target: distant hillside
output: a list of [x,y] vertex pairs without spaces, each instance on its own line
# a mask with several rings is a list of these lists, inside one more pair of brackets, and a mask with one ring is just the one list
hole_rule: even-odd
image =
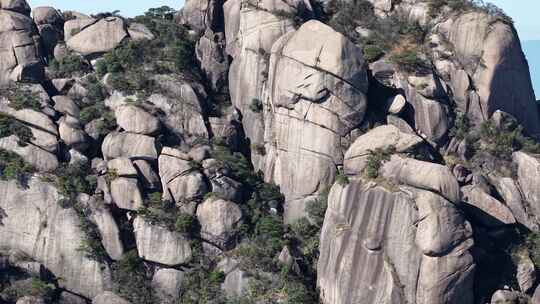
[[523,49],[529,62],[530,69],[532,77],[533,84],[537,100],[540,99],[540,40],[536,40],[532,41],[523,41]]

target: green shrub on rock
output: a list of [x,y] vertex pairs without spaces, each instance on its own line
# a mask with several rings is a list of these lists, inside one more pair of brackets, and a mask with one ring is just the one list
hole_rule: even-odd
[[135,304],[156,304],[160,303],[156,297],[155,293],[151,285],[151,279],[148,274],[143,260],[138,255],[137,250],[132,250],[125,253],[120,260],[111,265],[112,272],[113,290],[115,293]]
[[16,180],[20,185],[24,185],[30,175],[34,172],[34,168],[28,164],[18,155],[14,153],[1,149],[0,150],[0,180]]
[[79,55],[71,54],[59,60],[52,59],[49,65],[50,70],[53,78],[65,78],[84,75],[92,70],[90,66],[86,60]]
[[32,132],[30,128],[16,119],[1,113],[0,114],[0,138],[7,137],[13,135],[17,136],[18,140],[18,145],[23,147],[28,145],[31,141],[35,139]]

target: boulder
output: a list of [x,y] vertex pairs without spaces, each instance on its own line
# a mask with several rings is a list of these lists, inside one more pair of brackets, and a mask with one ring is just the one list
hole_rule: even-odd
[[522,191],[525,200],[531,208],[531,212],[536,215],[540,215],[540,159],[533,155],[520,151],[513,153],[512,158],[513,162],[517,167],[517,181]]
[[[318,195],[333,182],[337,172],[337,165],[343,164],[343,154],[352,141],[351,133],[363,120],[367,104],[366,92],[368,84],[362,51],[344,36],[319,21],[312,20],[305,23],[296,31],[287,33],[273,44],[270,57],[267,89],[268,99],[260,98],[264,102],[263,119],[249,108],[249,103],[253,96],[264,96],[253,91],[256,86],[252,81],[257,78],[247,71],[257,71],[261,67],[247,66],[240,70],[239,80],[231,78],[237,68],[234,61],[229,78],[233,103],[242,113],[242,123],[252,144],[259,145],[264,144],[266,153],[264,157],[252,152],[252,157],[256,170],[260,168],[267,180],[278,184],[287,201],[285,213],[296,204],[302,204],[313,195]],[[250,63],[257,62],[247,50],[240,57]],[[249,77],[249,82],[243,82],[242,77]],[[265,45],[258,46],[264,49]]]
[[18,139],[15,135],[11,135],[13,136],[5,137],[0,139],[0,148],[15,153],[23,158],[23,160],[29,164],[37,170],[41,172],[51,172],[55,170],[59,165],[57,157],[53,154],[33,145],[29,145],[22,147],[18,145]]
[[160,176],[164,195],[164,199],[170,200],[177,203],[192,200],[196,198],[201,198],[208,190],[208,186],[203,175],[196,168],[192,168],[190,161],[190,156],[177,150],[171,148],[165,147],[160,156],[158,162]]
[[328,207],[321,232],[320,247],[320,255],[317,268],[317,277],[321,301],[326,304],[369,303],[473,303],[473,275],[474,263],[469,250],[473,245],[470,227],[452,204],[433,192],[418,190],[392,192],[374,183],[369,183],[353,177],[345,187],[334,183],[328,198]]
[[41,263],[58,278],[63,278],[59,283],[60,287],[88,298],[92,298],[110,287],[110,274],[108,266],[88,258],[85,252],[79,250],[84,234],[80,227],[80,221],[75,209],[63,209],[57,202],[61,197],[56,188],[38,178],[30,178],[27,189],[22,189],[15,181],[5,182],[0,182],[0,209],[4,214],[1,219],[0,232],[0,241],[5,249],[19,251],[32,259]]
[[155,170],[149,162],[144,160],[133,160],[133,164],[137,172],[139,180],[141,187],[148,190],[159,189],[161,184],[159,176],[155,171]]
[[131,304],[130,302],[113,293],[109,291],[105,291],[92,299],[92,304]]
[[210,179],[212,192],[216,194],[219,197],[230,201],[237,202],[241,202],[242,198],[242,184],[226,176],[215,177]]
[[120,177],[111,181],[110,187],[110,191],[112,199],[116,206],[122,209],[131,210],[135,211],[143,206],[143,200],[142,195],[139,189],[137,179],[135,178],[128,178]]
[[484,225],[488,227],[495,227],[514,224],[517,223],[510,209],[505,205],[484,191],[481,187],[475,185],[473,186],[468,186],[462,187],[463,197],[466,203],[467,211],[480,221]]
[[43,7],[37,7],[32,10],[33,19],[39,31],[44,48],[46,51],[47,55],[54,55],[54,50],[59,41],[63,41],[64,37],[63,32],[64,18],[62,14],[57,10],[52,7],[41,6]]
[[60,95],[58,95],[58,96],[51,97],[55,104],[54,105],[54,109],[59,112],[63,114],[70,115],[76,118],[79,118],[80,110],[77,104],[70,98],[66,96]]
[[17,300],[16,304],[45,304],[45,300],[43,298],[32,296],[25,296]]
[[509,290],[497,290],[493,295],[491,299],[491,304],[518,304],[527,303],[527,302],[524,296],[519,293],[520,292]]
[[[203,203],[198,206],[196,214],[201,227],[201,237],[220,250],[226,250],[231,249],[234,245],[234,239],[238,229],[242,223],[242,211],[235,203],[217,198],[208,198]],[[216,251],[211,249],[210,251]]]
[[131,39],[135,41],[146,40],[151,40],[155,39],[155,35],[143,24],[139,23],[132,22],[134,23],[130,23],[128,29],[128,33]]
[[13,11],[24,15],[29,15],[30,13],[30,7],[26,1],[27,0],[1,0],[0,3],[0,9],[5,10]]
[[391,147],[395,148],[395,153],[401,153],[413,150],[423,144],[423,139],[416,135],[402,132],[396,127],[392,125],[382,125],[371,130],[367,133],[357,138],[345,153],[344,160],[344,169],[346,174],[357,174],[362,172],[367,164],[368,155],[371,155],[372,151],[379,149],[385,150]]
[[537,278],[535,266],[533,262],[528,254],[522,254],[519,258],[519,263],[518,261],[517,269],[516,278],[521,291],[524,293],[528,293],[533,288]]
[[107,135],[104,140],[102,146],[102,151],[104,156],[107,160],[122,157],[146,159],[149,160],[157,160],[157,152],[154,138],[148,136],[125,132],[121,133],[113,132]]
[[120,106],[115,109],[115,113],[117,124],[123,129],[128,132],[142,134],[152,134],[158,131],[160,126],[159,120],[154,116],[143,109],[139,107],[131,105],[123,105],[125,106]]
[[69,20],[64,23],[64,35],[65,41],[67,41],[72,37],[76,35],[81,32],[81,31],[94,24],[98,21],[97,20],[93,18],[88,17],[86,18],[77,18]]
[[173,266],[189,262],[192,256],[190,241],[181,234],[177,232],[170,231],[163,227],[152,224],[140,217],[137,217],[134,222],[134,229],[138,252],[141,257],[146,260],[171,266]]
[[[497,110],[501,110],[515,116],[528,133],[536,137],[540,134],[540,121],[530,77],[529,68],[520,44],[518,36],[512,24],[481,11],[475,11],[467,13],[458,14],[448,19],[437,27],[437,31],[443,35],[454,47],[454,52],[459,62],[463,65],[473,84],[478,97],[478,106],[470,108],[480,113],[468,114],[472,117],[481,117],[488,118]],[[471,105],[474,100],[470,100]]]
[[459,184],[449,168],[445,166],[433,163],[392,155],[389,161],[382,164],[382,167],[379,171],[382,176],[399,184],[403,184],[418,188],[435,192],[451,202],[457,204],[459,203],[461,198]]
[[122,177],[130,177],[137,176],[137,171],[129,158],[115,158],[117,159],[110,160],[107,164],[108,170],[112,171],[114,175],[116,175]]
[[83,55],[94,55],[104,53],[112,50],[122,42],[129,35],[126,31],[123,19],[118,17],[106,17],[84,28],[78,33],[66,39],[67,46],[74,51]]
[[83,298],[74,294],[64,291],[60,293],[59,302],[59,304],[87,304],[87,301]]
[[174,303],[174,301],[178,299],[184,277],[184,272],[174,269],[165,268],[161,268],[155,272],[154,276],[153,276],[151,285],[155,289],[160,300],[164,303]]
[[[206,106],[204,102],[205,95],[204,88],[197,84],[188,82],[183,78],[177,75],[155,75],[153,78],[159,87],[161,94],[154,94],[149,97],[148,101],[164,114],[159,117],[163,125],[176,136],[190,143],[194,142],[198,138],[208,138],[208,131],[202,114]],[[177,101],[182,99],[182,103]]]
[[60,12],[54,8],[49,6],[42,6],[33,8],[32,12],[32,16],[34,21],[36,25],[43,25],[47,24],[54,25],[63,25],[64,21],[64,18]]
[[200,63],[202,71],[203,71],[210,83],[213,90],[216,91],[221,91],[227,84],[227,80],[229,64],[228,59],[225,53],[225,38],[223,33],[215,33],[208,29],[207,29],[203,36],[198,40],[196,47],[196,56]]
[[39,43],[39,36],[33,21],[31,18],[21,13],[23,6],[25,13],[28,6],[24,0],[3,0],[3,7],[8,7],[8,9],[0,9],[0,43],[3,47],[0,51],[0,85],[5,86],[14,81],[35,82],[39,82],[44,78],[44,73],[41,50]]
[[413,190],[414,197],[418,210],[418,215],[420,219],[417,225],[416,239],[416,243],[422,251],[424,255],[434,257],[443,256],[458,246],[465,242],[472,241],[473,234],[471,225],[465,219],[462,213],[450,202],[435,193],[428,191],[423,191]]
[[238,261],[232,258],[226,256],[218,263],[217,268],[225,274],[225,281],[221,284],[221,288],[229,298],[240,298],[246,295],[249,289],[250,278],[247,272],[241,269]]
[[91,210],[91,214],[90,218],[97,226],[100,234],[102,243],[109,257],[115,260],[120,260],[125,252],[123,244],[121,239],[120,230],[111,212],[102,200],[94,198],[89,199],[89,205]]
[[65,144],[79,150],[83,150],[88,144],[86,132],[80,128],[79,121],[71,117],[62,117],[59,121],[59,133],[60,137]]

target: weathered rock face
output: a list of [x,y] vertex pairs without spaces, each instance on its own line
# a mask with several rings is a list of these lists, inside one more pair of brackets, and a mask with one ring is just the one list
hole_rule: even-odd
[[[407,191],[392,192],[374,184],[354,178],[345,188],[335,183],[330,193],[329,202],[321,235],[320,256],[318,266],[318,284],[321,290],[321,299],[326,303],[472,303],[472,279],[474,263],[468,250],[472,245],[472,232],[470,227],[452,204],[440,196],[428,191],[411,189]],[[418,228],[414,225],[419,222]]]
[[[228,52],[234,58],[229,71],[229,89],[232,103],[242,114],[242,121],[246,135],[250,139],[252,144],[263,144],[264,134],[264,124],[262,109],[252,111],[249,106],[254,102],[262,103],[264,99],[263,94],[269,78],[268,72],[270,55],[273,43],[280,37],[287,32],[294,29],[292,20],[274,15],[271,11],[280,10],[287,12],[293,12],[300,1],[285,2],[272,0],[259,1],[256,5],[245,2],[240,5],[240,1],[225,4],[225,22],[227,43],[236,45],[234,53]],[[260,156],[253,154],[256,166],[260,167]]]
[[130,302],[111,292],[107,291],[106,291],[93,298],[92,303],[95,304],[131,304]]
[[159,169],[164,196],[164,199],[172,201],[176,203],[184,203],[197,198],[201,198],[208,190],[208,186],[205,181],[203,175],[191,166],[189,155],[165,146],[159,158]]
[[44,7],[37,7],[32,10],[33,19],[38,28],[43,44],[45,50],[48,55],[54,55],[54,50],[59,41],[63,41],[63,33],[64,17],[59,11],[52,7]]
[[208,132],[203,117],[204,102],[202,98],[199,98],[199,94],[203,94],[204,98],[204,91],[201,87],[183,80],[182,77],[167,75],[157,75],[153,78],[159,86],[163,94],[154,94],[149,97],[148,101],[152,103],[157,109],[161,110],[164,114],[160,119],[164,126],[173,133],[174,136],[189,143],[193,142],[198,137],[208,138]]
[[25,162],[29,163],[31,165],[36,169],[41,172],[50,172],[55,170],[59,165],[57,157],[53,154],[33,145],[29,145],[22,147],[18,144],[19,139],[15,135],[11,135],[13,136],[5,137],[0,139],[0,148],[17,154],[23,158]]
[[191,259],[192,253],[189,240],[179,233],[170,231],[165,228],[150,223],[140,217],[137,217],[134,222],[134,229],[138,252],[141,257],[146,260],[163,264],[173,266],[188,262]]
[[93,55],[107,52],[112,50],[122,42],[128,35],[125,28],[124,22],[121,18],[115,17],[106,17],[84,28],[78,33],[74,35],[72,30],[69,31],[73,36],[66,39],[67,46],[71,49],[83,55]]
[[[443,23],[438,27],[438,31],[454,46],[458,60],[474,83],[475,91],[478,97],[479,113],[473,116],[481,116],[488,118],[498,109],[514,115],[531,135],[537,136],[540,132],[540,122],[531,83],[529,69],[514,27],[496,18],[480,12],[470,12],[472,13],[461,14]],[[468,99],[469,108],[473,108],[474,100]],[[460,92],[458,93],[466,96],[469,94]]]
[[529,204],[532,212],[538,216],[540,213],[540,187],[539,183],[540,165],[540,160],[536,157],[523,152],[515,152],[512,157],[514,162],[517,166],[517,180],[523,192],[524,198]]
[[104,205],[103,201],[92,198],[89,202],[91,213],[91,220],[97,225],[101,237],[102,243],[109,257],[114,260],[119,260],[124,253],[124,247],[120,235],[120,231],[116,222],[109,209]]
[[0,51],[0,86],[4,86],[14,81],[26,81],[39,82],[43,77],[43,63],[42,63],[38,32],[32,19],[26,15],[29,11],[26,1],[6,1],[5,9],[0,9],[0,44],[2,47]]
[[163,303],[173,303],[178,298],[179,292],[181,289],[184,278],[184,272],[174,269],[170,269],[164,268],[156,271],[152,279],[152,287],[156,289],[158,296]]
[[223,250],[229,249],[231,246],[231,242],[241,224],[242,214],[241,210],[235,203],[221,199],[215,198],[208,198],[197,208],[197,218],[201,226],[201,237],[217,248]]
[[79,218],[73,209],[62,209],[57,202],[60,198],[56,189],[49,184],[39,181],[39,177],[31,178],[27,189],[20,188],[16,182],[0,182],[0,208],[3,214],[0,227],[0,238],[3,248],[21,251],[26,255],[41,263],[57,277],[63,278],[61,285],[68,290],[86,297],[90,299],[109,287],[110,280],[108,267],[86,257],[84,252],[78,250],[84,235],[79,226]]
[[155,144],[155,139],[152,137],[131,133],[115,133],[113,132],[106,136],[103,142],[102,147],[103,154],[106,159],[112,159],[120,157],[136,158],[152,160],[157,159],[157,152]]
[[128,105],[123,105],[125,106],[120,106],[115,109],[115,114],[118,125],[126,131],[134,133],[143,134],[152,134],[158,131],[160,126],[159,121],[156,117],[142,109],[136,106]]
[[[296,31],[282,37],[273,45],[270,63],[268,90],[268,98],[265,102],[265,117],[266,125],[264,142],[267,153],[265,163],[259,162],[260,166],[265,168],[265,176],[279,185],[287,200],[286,218],[293,220],[301,215],[287,214],[288,210],[293,210],[292,204],[301,204],[305,198],[319,193],[332,182],[337,172],[337,165],[343,164],[344,151],[352,139],[352,132],[362,121],[366,107],[367,78],[361,51],[343,36],[317,20],[305,23]],[[256,137],[251,137],[252,141],[257,143]]]
[[397,154],[411,151],[423,144],[423,140],[418,136],[401,132],[399,129],[391,125],[385,125],[373,129],[369,132],[357,138],[345,154],[344,159],[344,169],[346,174],[357,174],[362,173],[367,163],[367,158],[372,152],[378,149],[388,149],[392,146]]

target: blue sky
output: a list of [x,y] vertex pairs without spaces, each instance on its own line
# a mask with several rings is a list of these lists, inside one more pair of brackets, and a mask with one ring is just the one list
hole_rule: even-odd
[[[31,6],[51,6],[63,10],[76,10],[85,13],[96,13],[106,11],[120,10],[122,15],[127,16],[133,16],[141,14],[149,8],[165,5],[178,9],[182,7],[184,2],[183,0],[28,0]],[[504,9],[515,21],[522,40],[540,40],[540,18],[537,16],[540,11],[540,0],[484,0],[487,2],[491,2]]]

